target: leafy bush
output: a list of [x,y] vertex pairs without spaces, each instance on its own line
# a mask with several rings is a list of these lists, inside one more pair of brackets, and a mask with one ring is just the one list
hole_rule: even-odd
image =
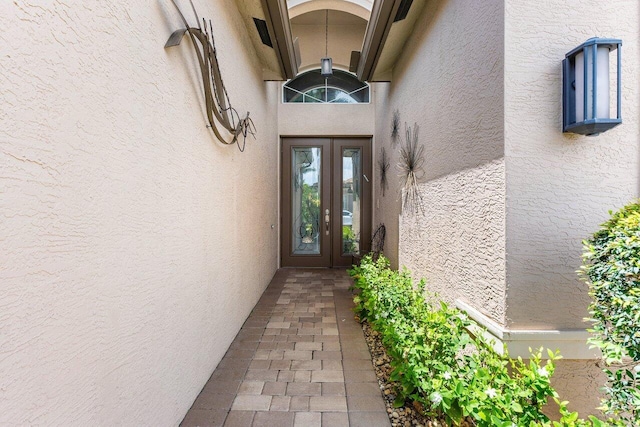
[[[414,401],[428,415],[445,416],[450,424],[459,425],[469,417],[476,426],[603,426],[608,425],[592,416],[588,421],[578,419],[578,414],[566,410],[567,402],[561,402],[549,383],[554,370],[554,360],[561,358],[558,353],[548,352],[549,360],[543,363],[540,350],[533,353],[527,363],[520,358],[516,360],[510,359],[506,351],[501,356],[483,337],[482,333],[475,334],[469,331],[480,331],[479,327],[461,311],[442,302],[435,304],[425,298],[424,281],[415,287],[407,271],[397,272],[390,269],[388,260],[382,256],[374,263],[370,256],[365,256],[359,266],[353,268],[350,273],[354,279],[354,288],[359,291],[354,298],[357,313],[362,321],[368,321],[379,334],[391,360],[391,379],[399,384],[396,403],[399,407],[407,399]],[[559,404],[561,421],[551,423],[541,409],[552,398]]]
[[357,237],[353,230],[353,226],[343,226],[342,229],[343,253],[349,254],[358,252]]
[[633,425],[640,425],[640,202],[635,202],[614,213],[608,221],[589,239],[584,242],[584,248],[582,273],[589,285],[589,294],[592,298],[589,310],[593,325],[591,343],[601,350],[607,367],[604,371],[608,377],[608,385],[604,388],[607,398],[603,400],[603,411]]

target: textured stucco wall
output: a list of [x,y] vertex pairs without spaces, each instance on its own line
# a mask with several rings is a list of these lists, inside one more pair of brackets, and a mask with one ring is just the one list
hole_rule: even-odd
[[[505,71],[505,148],[507,179],[507,324],[514,329],[538,328],[557,329],[585,328],[584,318],[589,300],[585,286],[575,273],[580,264],[581,240],[592,234],[607,217],[608,209],[616,209],[638,196],[640,125],[640,3],[634,0],[607,2],[583,0],[578,8],[571,2],[554,0],[542,3],[506,2]],[[618,38],[623,39],[623,125],[594,138],[561,133],[561,61],[568,51],[594,36]]]
[[[169,2],[149,0],[141,2],[110,1],[58,2],[14,1],[0,4],[0,91],[3,97],[0,112],[0,318],[0,425],[176,425],[183,417],[272,276],[277,262],[277,236],[270,226],[277,223],[277,152],[276,111],[277,93],[266,89],[234,3],[220,0],[195,2],[200,14],[212,19],[223,76],[233,104],[242,112],[249,110],[258,130],[257,140],[248,140],[246,153],[219,144],[206,127],[199,81],[189,40],[174,49],[162,49],[171,31],[182,25]],[[188,2],[180,1],[188,13]]]
[[505,268],[504,247],[505,241],[504,226],[504,162],[500,159],[481,166],[445,176],[421,185],[420,190],[424,200],[423,213],[414,216],[405,214],[400,219],[400,244],[401,262],[411,270],[416,278],[426,277],[428,289],[438,292],[441,298],[452,304],[457,298],[466,301],[487,316],[499,323],[503,321],[505,312],[504,284]]
[[372,136],[375,130],[375,103],[376,98],[375,85],[370,86],[370,104],[316,104],[282,103],[282,85],[280,85],[278,112],[278,131],[281,136]]
[[[640,4],[636,1],[620,1],[604,4],[595,0],[580,1],[580,7],[563,0],[527,4],[523,2],[474,2],[449,0],[429,2],[393,73],[385,112],[377,116],[386,123],[376,123],[376,155],[382,146],[392,153],[390,190],[397,196],[377,199],[376,220],[391,224],[389,240],[394,240],[394,224],[399,213],[397,169],[398,149],[389,142],[389,125],[393,109],[399,109],[402,122],[417,122],[426,148],[425,178],[420,187],[425,212],[415,219],[405,214],[400,220],[398,264],[409,267],[416,277],[426,277],[430,288],[441,293],[446,299],[462,298],[490,318],[509,329],[583,329],[589,295],[575,273],[580,264],[581,240],[594,232],[607,216],[607,210],[618,208],[638,195],[640,92],[639,78]],[[561,62],[566,52],[593,36],[623,38],[623,125],[600,136],[591,138],[561,134]],[[583,416],[596,411],[602,376],[594,360],[565,360],[560,362],[554,384],[573,410],[579,410]]]
[[[457,297],[466,299],[497,322],[502,324],[504,315],[504,168],[502,159],[503,147],[503,76],[502,72],[503,20],[502,2],[497,0],[478,2],[448,0],[429,2],[424,9],[394,71],[385,113],[378,118],[384,123],[377,124],[376,156],[383,145],[390,156],[389,189],[384,197],[380,196],[379,180],[376,192],[378,196],[375,222],[384,222],[387,226],[389,243],[399,241],[398,264],[407,266],[416,277],[426,277],[429,288],[450,300]],[[420,125],[419,140],[425,147],[424,177],[420,186],[424,212],[415,218],[405,214],[396,229],[400,207],[400,185],[398,177],[399,146],[391,143],[390,128],[392,112],[398,109],[402,125],[401,136],[404,142],[404,123]]]
[[[389,114],[391,110],[389,99],[390,83],[375,83],[377,96],[375,106],[375,129],[373,159],[373,169],[374,185],[373,190],[373,226],[383,223],[386,229],[385,243],[383,250],[385,256],[390,260],[392,268],[398,268],[399,232],[399,216],[401,212],[401,205],[399,185],[397,180],[396,161],[394,155],[395,146],[390,146]],[[383,146],[385,150],[389,167],[386,173],[387,184],[383,191],[381,180],[380,162]]]
[[[602,415],[596,408],[601,405],[601,398],[604,397],[600,390],[606,383],[607,379],[601,368],[602,363],[596,360],[567,360],[563,359],[556,362],[556,368],[551,381],[552,385],[556,390],[562,400],[569,400],[568,408],[572,411],[578,411],[581,418],[585,418],[590,414],[598,416]],[[556,418],[558,413],[557,407],[554,403],[550,403],[547,408],[549,416]]]
[[[638,195],[640,127],[638,121],[640,114],[640,3],[632,0],[603,3],[595,0],[580,1],[580,8],[570,2],[556,0],[543,3],[505,2],[505,150],[507,185],[507,326],[513,329],[584,329],[589,299],[586,286],[578,279],[576,271],[581,263],[581,240],[592,234],[607,217],[609,209],[617,209]],[[562,108],[561,101],[561,61],[569,50],[593,36],[619,38],[623,39],[623,124],[599,136],[587,137],[561,133]],[[582,414],[598,413],[599,397],[598,389],[606,381],[594,360],[562,360],[552,382],[562,398],[570,401],[569,408]]]
[[503,2],[499,0],[472,2],[464,0],[431,1],[423,10],[412,35],[407,42],[393,75],[387,120],[390,125],[392,109],[399,109],[402,123],[412,124],[416,121],[420,127],[420,140],[425,146],[425,181],[478,166],[503,157]]

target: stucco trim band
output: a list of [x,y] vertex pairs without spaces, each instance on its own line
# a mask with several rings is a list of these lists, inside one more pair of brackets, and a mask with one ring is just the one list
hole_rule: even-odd
[[[580,329],[562,330],[513,330],[502,327],[485,315],[464,301],[457,299],[455,303],[456,307],[466,312],[470,318],[486,329],[485,336],[494,342],[494,348],[500,353],[505,343],[511,357],[519,357],[527,358],[530,354],[529,349],[547,348],[553,351],[559,350],[564,359],[579,360],[601,359],[600,350],[588,348],[587,340],[591,335],[585,330]],[[548,358],[546,351],[543,351],[543,358]]]

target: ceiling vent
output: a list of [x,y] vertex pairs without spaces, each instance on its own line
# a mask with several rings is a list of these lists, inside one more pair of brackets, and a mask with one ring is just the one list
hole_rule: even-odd
[[401,0],[401,2],[394,20],[393,22],[397,22],[405,19],[407,16],[413,1],[414,0]]
[[263,44],[273,48],[272,41],[269,34],[267,24],[265,20],[260,19],[253,17],[253,20],[259,35]]

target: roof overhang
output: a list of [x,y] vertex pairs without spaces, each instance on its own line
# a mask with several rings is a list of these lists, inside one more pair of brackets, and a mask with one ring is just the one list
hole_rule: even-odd
[[390,81],[395,63],[412,31],[426,1],[422,0],[375,0],[365,35],[362,50],[355,69],[358,79],[371,82],[382,81]]
[[369,22],[365,33],[365,37],[356,73],[359,80],[364,81],[371,81],[378,61],[397,12],[400,5],[401,0],[378,0],[374,2]]
[[272,36],[273,46],[279,60],[284,79],[290,79],[296,76],[298,72],[299,61],[297,57],[294,41],[292,37],[287,5],[285,0],[261,0],[265,14],[270,19],[266,19],[269,30]]
[[[361,17],[369,18],[361,50],[352,59],[349,69],[355,72],[360,81],[390,81],[395,64],[420,15],[427,0],[350,0],[235,0],[262,68],[264,80],[285,80],[294,78],[298,74],[301,61],[297,40],[293,40],[291,29],[290,18],[319,8],[343,11]],[[262,20],[260,33],[254,20]],[[270,42],[266,44],[262,41],[266,38]],[[370,16],[368,8],[370,4],[371,9]]]
[[[286,0],[235,0],[238,7],[259,60],[263,68],[263,76],[265,80],[285,80],[293,78],[297,75],[300,62],[296,44],[292,37]],[[271,43],[271,46],[265,45],[258,31],[254,18],[265,21]]]

